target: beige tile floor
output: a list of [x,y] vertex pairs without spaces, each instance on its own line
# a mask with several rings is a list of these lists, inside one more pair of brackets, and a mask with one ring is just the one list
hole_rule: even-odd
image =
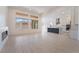
[[60,53],[58,52],[62,53],[60,52],[64,53],[63,52],[69,53],[67,52],[79,52],[79,40],[71,39],[68,34],[69,33],[58,34],[50,33],[40,34],[42,33],[38,33],[36,34],[29,34],[23,35],[9,36],[8,39],[5,44],[1,51],[1,53]]

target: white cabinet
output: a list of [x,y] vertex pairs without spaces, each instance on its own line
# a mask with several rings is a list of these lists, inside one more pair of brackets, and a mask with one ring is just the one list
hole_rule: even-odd
[[78,31],[77,34],[78,32],[78,37],[77,37],[79,41],[79,6],[77,10],[78,10],[78,18],[76,22],[78,27]]
[[74,19],[76,25],[77,23],[78,25],[78,16],[79,14],[78,7],[75,7],[74,12],[74,17],[75,21]]
[[79,28],[78,30],[79,25],[78,21],[79,19],[78,15],[79,17],[79,7],[74,7],[72,13],[72,18],[73,24],[72,22],[71,28],[70,35],[72,39],[74,39],[78,40],[79,35],[78,34],[79,30],[78,32]]
[[79,40],[78,37],[79,37],[78,33],[79,35],[79,30],[78,32],[79,28],[78,29],[79,25],[79,21],[78,23],[79,17],[79,7],[75,7],[75,24],[73,25],[75,25],[74,29],[74,33],[72,34],[74,34],[74,38]]

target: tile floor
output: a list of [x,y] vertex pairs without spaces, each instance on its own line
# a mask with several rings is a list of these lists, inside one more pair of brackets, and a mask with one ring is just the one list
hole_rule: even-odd
[[1,53],[60,53],[58,52],[62,53],[67,52],[65,53],[72,52],[70,53],[79,52],[79,40],[71,39],[68,34],[69,33],[58,34],[50,33],[40,34],[42,33],[38,33],[36,34],[29,34],[23,35],[9,36],[8,39],[5,44],[1,51]]

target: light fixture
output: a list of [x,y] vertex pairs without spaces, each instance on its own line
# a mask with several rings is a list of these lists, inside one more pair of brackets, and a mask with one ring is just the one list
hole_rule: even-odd
[[29,11],[33,10],[31,9],[33,8],[28,8]]
[[62,12],[63,15],[65,12]]

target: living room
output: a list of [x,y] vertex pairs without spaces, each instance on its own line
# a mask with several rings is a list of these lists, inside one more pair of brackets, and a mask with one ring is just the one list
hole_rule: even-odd
[[[55,52],[79,52],[79,43],[78,39],[79,41],[78,35],[79,37],[78,31],[78,27],[79,23],[78,18],[79,7],[69,6],[0,6],[0,33],[4,33],[2,34],[4,35],[0,34],[2,37],[0,37],[0,48],[1,52],[7,53],[12,52],[18,52],[16,53],[21,52],[25,53],[28,52],[52,52],[50,53]],[[76,47],[73,49],[71,48]],[[3,30],[5,31],[2,31]]]

